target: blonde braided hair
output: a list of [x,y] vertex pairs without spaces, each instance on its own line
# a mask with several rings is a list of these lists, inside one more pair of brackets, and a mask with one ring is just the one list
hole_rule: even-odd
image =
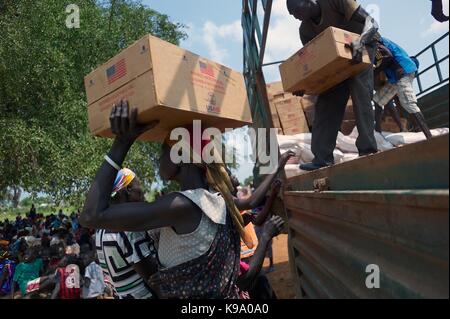
[[220,193],[224,199],[229,212],[234,224],[240,235],[240,236],[248,248],[252,249],[254,244],[251,237],[245,230],[244,225],[244,221],[240,212],[236,205],[232,194],[233,186],[230,178],[223,163],[213,163],[211,164],[205,164],[206,168],[206,177],[208,183],[212,188]]
[[[195,163],[193,159],[195,152],[191,145],[190,147],[190,158],[192,163],[198,167],[202,168],[204,170],[207,183],[210,187],[221,194],[227,206],[227,211],[232,219],[234,226],[245,244],[250,249],[254,247],[253,238],[245,231],[244,222],[241,214],[234,201],[234,198],[232,192],[234,188],[229,175],[222,160],[218,156],[215,149],[213,153],[216,159],[211,163],[205,163],[202,158],[201,163]],[[174,141],[167,137],[164,142],[166,145],[172,146],[178,141]]]

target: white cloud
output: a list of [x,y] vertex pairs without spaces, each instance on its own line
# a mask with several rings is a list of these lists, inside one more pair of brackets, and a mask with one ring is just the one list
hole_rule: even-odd
[[188,23],[186,23],[186,28],[184,31],[186,32],[187,36],[187,37],[182,43],[183,47],[187,48],[191,48],[194,44],[194,43],[198,41],[197,31],[194,23],[190,22]]
[[203,35],[202,39],[208,51],[209,56],[213,60],[226,65],[227,60],[229,57],[229,52],[226,45],[227,41],[234,41],[232,42],[242,43],[242,30],[240,21],[237,20],[229,24],[226,24],[217,26],[214,22],[208,21],[204,24],[203,29]]
[[269,29],[267,47],[267,53],[272,59],[279,60],[285,59],[293,54],[301,48],[302,46],[299,36],[299,30],[300,22],[288,13],[285,0],[275,0],[273,4],[271,22]]
[[[299,35],[300,22],[290,15],[286,6],[286,0],[274,0],[272,10],[272,14],[268,37],[266,56],[264,62],[267,63],[284,60],[291,56],[296,52],[303,47]],[[266,82],[280,81],[280,77],[278,65],[265,67],[264,72],[266,78]],[[380,22],[380,9],[378,5],[370,4],[365,8]]]
[[428,28],[427,30],[421,33],[422,38],[423,37],[427,37],[433,35],[440,34],[449,30],[449,22],[441,23],[437,21],[434,21]]
[[[443,33],[449,30],[449,22],[442,23],[435,20],[433,20],[432,24],[423,32],[421,34],[422,37],[426,37]],[[449,0],[444,0],[443,3],[443,8],[444,14],[449,15]]]
[[[273,3],[271,19],[266,47],[266,55],[263,63],[268,63],[287,59],[302,47],[302,46],[299,36],[299,30],[300,22],[290,15],[286,6],[286,0],[275,0]],[[278,65],[263,68],[267,82],[279,81],[280,79]]]
[[[286,59],[297,51],[302,47],[299,37],[299,21],[290,16],[286,7],[286,0],[274,0],[266,48],[266,52],[264,61],[265,63],[282,60]],[[201,30],[192,30],[189,35],[194,35],[198,38],[200,31],[202,34],[200,40],[207,50],[209,58],[223,64],[229,64],[230,60],[235,59],[230,55],[229,42],[242,45],[242,29],[240,20],[236,20],[228,24],[218,25],[211,21],[205,22]],[[280,79],[278,66],[272,66],[264,69],[267,78],[267,82],[277,81]],[[261,5],[258,5],[258,14],[261,24],[263,20]],[[190,24],[189,29],[195,29]]]
[[[238,45],[242,46],[243,37],[241,23],[239,19],[227,24],[218,25],[212,21],[205,22],[202,27],[198,28],[193,24],[189,22],[187,30],[189,37],[184,44],[187,48],[193,48],[200,44],[206,49],[207,57],[222,64],[229,65],[236,59],[231,53],[230,44]],[[272,10],[264,62],[267,63],[286,59],[302,47],[299,37],[299,28],[300,22],[289,15],[286,6],[286,0],[274,0]],[[280,79],[278,65],[264,68],[267,82],[277,81]],[[258,14],[260,23],[264,22],[260,3],[258,6]]]
[[251,158],[253,153],[251,140],[248,131],[248,127],[241,127],[243,128],[238,128],[228,133],[224,134],[226,145],[230,151],[234,152],[233,154],[241,165],[245,163],[250,164],[254,163]]

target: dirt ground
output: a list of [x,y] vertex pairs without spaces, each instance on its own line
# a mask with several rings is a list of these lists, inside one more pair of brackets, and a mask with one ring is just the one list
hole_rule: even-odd
[[[273,239],[273,247],[274,267],[274,271],[268,274],[266,274],[279,300],[280,299],[294,299],[295,297],[294,283],[291,274],[290,270],[288,253],[287,242],[287,235],[280,235]],[[269,264],[267,257],[264,264],[265,270]]]

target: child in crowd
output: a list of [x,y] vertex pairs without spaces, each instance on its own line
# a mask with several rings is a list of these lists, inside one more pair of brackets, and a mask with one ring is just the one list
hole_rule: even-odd
[[82,295],[83,299],[100,299],[103,295],[105,291],[106,287],[103,274],[102,268],[99,266],[97,257],[95,252],[87,252],[84,257],[84,263],[86,267],[85,269],[84,276]]
[[[119,299],[145,299],[156,298],[156,294],[147,283],[147,279],[157,271],[158,267],[157,252],[153,241],[147,232],[119,232],[102,229],[97,229],[96,234],[96,248],[101,267],[107,276],[108,280],[114,287],[114,289]],[[126,168],[118,171],[113,187],[113,192],[111,201],[115,204],[134,203],[140,203],[145,202],[144,194],[139,180],[134,172]]]
[[9,255],[7,251],[0,251],[0,297],[9,296],[13,282],[13,278],[15,270],[16,263]]
[[34,248],[28,248],[24,256],[24,260],[18,264],[15,270],[11,292],[11,298],[14,298],[15,288],[16,283],[20,289],[21,297],[25,297],[27,294],[39,289],[40,282],[39,278],[43,271],[43,263],[42,259],[37,257],[37,250]]

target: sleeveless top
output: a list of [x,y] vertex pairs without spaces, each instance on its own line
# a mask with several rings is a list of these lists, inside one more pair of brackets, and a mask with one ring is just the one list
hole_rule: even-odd
[[[183,195],[190,199],[202,209],[203,215],[199,226],[193,233],[181,236],[174,233],[172,229],[162,229],[159,244],[159,253],[166,264],[161,265],[158,274],[161,283],[159,287],[162,299],[240,299],[236,283],[239,273],[240,251],[240,242],[239,235],[233,224],[231,217],[227,213],[226,205],[220,194],[207,192],[209,191],[201,189],[182,192]],[[164,250],[172,250],[181,253],[181,249],[185,249],[190,253],[184,253],[181,259]],[[192,240],[201,244],[195,246],[188,244]],[[214,236],[208,233],[207,228]],[[173,264],[179,265],[167,267]],[[201,254],[204,249],[207,250]]]
[[204,189],[198,189],[194,190],[190,190],[179,193],[188,198],[202,210],[202,217],[197,229],[191,233],[178,235],[171,227],[166,227],[161,229],[158,248],[159,260],[162,266],[167,268],[174,267],[183,263],[201,256],[209,250],[218,230],[218,225],[224,225],[226,220],[226,204],[220,193],[212,193]]

